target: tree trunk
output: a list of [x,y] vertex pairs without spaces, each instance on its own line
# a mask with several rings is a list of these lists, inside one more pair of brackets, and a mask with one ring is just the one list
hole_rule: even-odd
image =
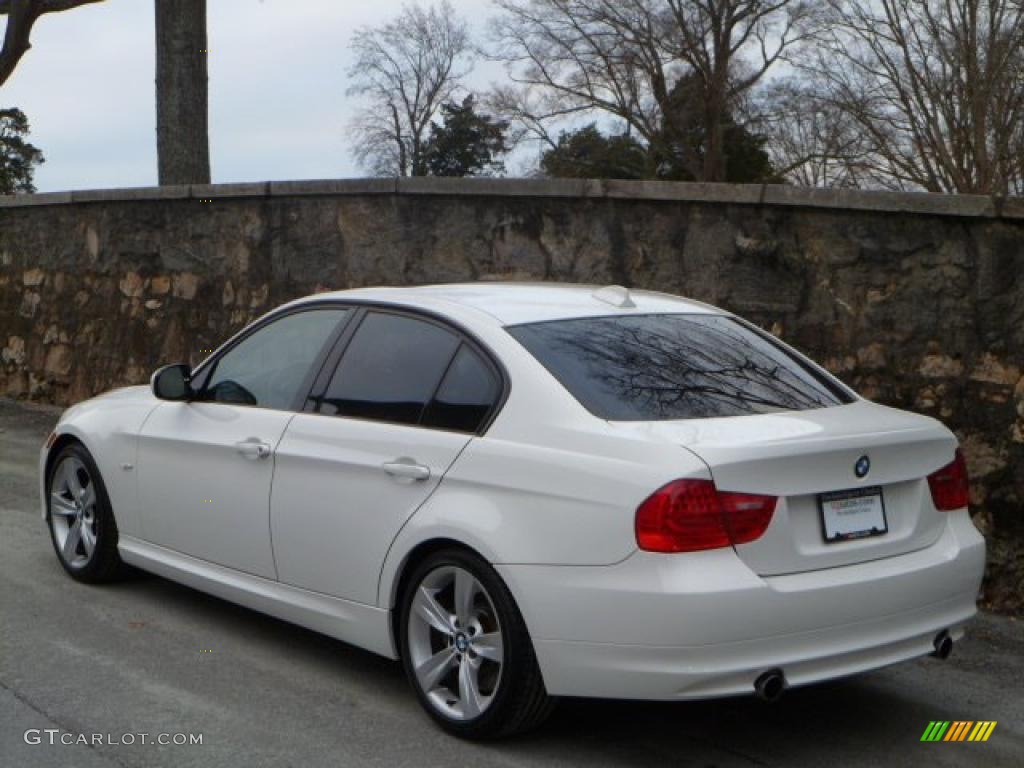
[[206,18],[206,0],[154,0],[156,15],[156,46],[157,142],[160,185],[211,183],[209,154],[208,121],[208,58]]
[[724,135],[721,112],[712,107],[706,114],[706,151],[704,161],[703,177],[702,181],[711,182],[720,182],[725,181]]
[[726,169],[724,139],[724,125],[727,108],[726,97],[728,86],[728,73],[729,63],[727,59],[723,61],[719,59],[714,73],[705,91],[705,120],[706,142],[703,175],[703,182],[722,182],[726,180]]

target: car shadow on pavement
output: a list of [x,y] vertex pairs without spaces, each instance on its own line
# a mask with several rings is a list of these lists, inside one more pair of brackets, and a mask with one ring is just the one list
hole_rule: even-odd
[[[966,717],[951,689],[948,701],[934,701],[922,707],[921,697],[903,693],[903,685],[920,686],[917,678],[943,675],[943,663],[928,659],[897,668],[788,691],[779,701],[771,704],[749,697],[705,701],[657,703],[564,698],[548,723],[532,733],[489,747],[536,757],[565,753],[567,759],[619,765],[650,765],[653,760],[678,762],[683,756],[709,764],[773,764],[778,761],[814,762],[833,749],[858,755],[868,764],[871,752],[915,746],[929,720]],[[148,574],[139,573],[116,588],[157,604],[175,622],[205,626],[225,642],[242,644],[239,651],[276,660],[342,686],[374,690],[382,706],[416,708],[400,665],[336,640]]]
[[[920,719],[915,701],[903,699],[883,672],[787,691],[780,700],[770,704],[750,696],[704,701],[666,702],[643,702],[616,700],[563,699],[548,724],[521,741],[541,744],[552,739],[605,744],[636,740],[678,744],[687,741],[712,744],[742,756],[744,742],[801,734],[819,744],[870,737],[917,741],[927,722]],[[187,615],[223,636],[244,638],[249,649],[287,656],[337,676],[339,681],[355,679],[378,688],[383,696],[398,693],[411,695],[398,664],[372,653],[238,605],[139,571],[118,588],[158,601],[164,611]],[[931,719],[957,716],[938,707],[931,715]],[[942,664],[928,660],[920,664],[933,665],[940,674]]]
[[269,656],[278,661],[300,664],[305,668],[318,668],[321,673],[337,675],[338,682],[356,680],[380,688],[386,695],[405,688],[406,684],[401,666],[393,661],[319,633],[203,592],[133,568],[126,579],[102,588],[122,590],[160,605],[161,614],[173,616],[175,624],[198,625],[220,638],[222,642],[242,646],[231,650]]

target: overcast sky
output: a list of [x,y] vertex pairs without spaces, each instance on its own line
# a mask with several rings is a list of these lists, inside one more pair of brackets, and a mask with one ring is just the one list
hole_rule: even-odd
[[[381,23],[401,10],[402,0],[351,2],[347,0],[209,0],[211,162],[214,182],[345,177],[363,175],[350,156],[345,127],[355,105],[346,97],[349,37],[358,26]],[[33,47],[0,93],[0,106],[24,109],[32,126],[31,141],[45,152],[46,162],[35,174],[39,191],[156,185],[153,1],[149,0],[107,0],[102,3],[42,17],[33,30]],[[491,7],[487,0],[452,0],[457,10],[473,22],[478,32]],[[477,66],[471,85],[482,88],[502,75],[500,67]]]

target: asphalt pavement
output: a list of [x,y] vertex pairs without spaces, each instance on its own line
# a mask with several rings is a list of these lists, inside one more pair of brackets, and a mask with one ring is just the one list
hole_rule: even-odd
[[[317,634],[143,573],[115,586],[91,587],[72,582],[59,566],[38,511],[36,453],[59,412],[0,400],[0,767],[78,766],[82,768],[222,766],[489,766],[836,766],[1024,766],[1024,621],[982,613],[947,662],[924,659],[853,678],[791,691],[774,705],[747,698],[702,702],[660,703],[566,700],[541,730],[510,741],[484,745],[461,742],[441,733],[419,709],[399,665]],[[986,743],[923,743],[919,740],[931,720],[987,720],[999,723]],[[174,744],[180,733],[202,744]]]

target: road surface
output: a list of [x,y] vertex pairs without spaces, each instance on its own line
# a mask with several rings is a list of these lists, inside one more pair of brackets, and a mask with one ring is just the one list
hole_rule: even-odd
[[[83,768],[221,766],[486,766],[496,768],[527,766],[872,766],[1024,766],[1024,621],[983,614],[948,662],[926,659],[842,681],[791,691],[774,705],[748,698],[706,702],[658,704],[565,700],[542,730],[512,741],[490,745],[463,743],[443,734],[422,714],[397,665],[327,638],[146,574],[114,586],[90,587],[71,582],[59,566],[38,513],[36,453],[57,416],[57,410],[26,407],[0,400],[0,767],[76,766]],[[998,720],[988,743],[920,743],[920,737],[931,720]],[[203,744],[142,744],[140,733],[150,741],[179,734],[201,735]],[[104,743],[76,743],[97,733]]]

